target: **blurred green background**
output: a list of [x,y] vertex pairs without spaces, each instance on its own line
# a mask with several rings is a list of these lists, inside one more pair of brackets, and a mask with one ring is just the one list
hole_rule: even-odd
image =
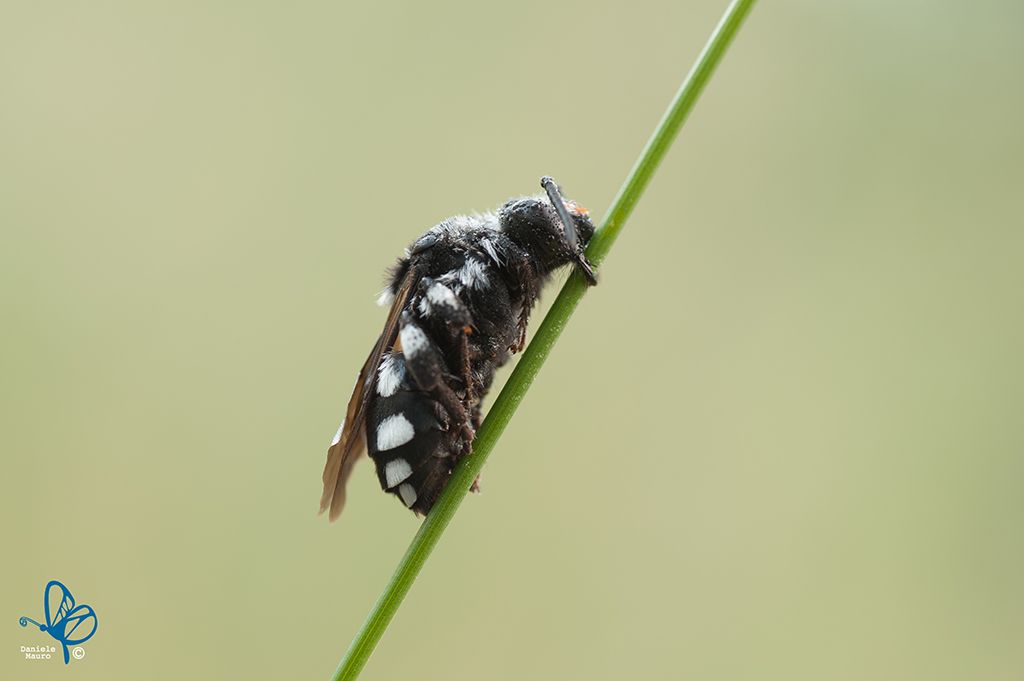
[[[468,498],[365,671],[364,679],[681,678],[722,679],[1019,679],[1024,667],[1024,372],[1022,368],[1024,16],[1020,3],[815,2],[760,2],[696,110],[487,467],[481,495]],[[355,375],[384,319],[373,303],[385,268],[423,230],[451,213],[492,208],[551,173],[599,218],[726,4],[720,0],[684,3],[261,3],[5,2],[0,10],[0,251],[4,554],[0,678],[328,678],[418,527],[415,518],[379,489],[369,464],[356,470],[345,515],[333,526],[316,514],[323,460]],[[57,577],[99,612],[100,628],[81,661],[25,662],[18,646],[50,641],[17,625],[18,615],[40,616],[42,585]]]

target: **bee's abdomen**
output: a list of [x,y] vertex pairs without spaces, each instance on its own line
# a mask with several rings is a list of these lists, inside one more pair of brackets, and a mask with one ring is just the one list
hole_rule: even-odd
[[377,475],[383,489],[398,496],[407,507],[421,514],[428,512],[444,488],[457,460],[451,453],[447,414],[441,406],[427,394],[417,389],[405,367],[405,359],[401,353],[392,353],[385,356],[380,366],[375,394],[371,396],[366,422],[368,451],[376,466]]

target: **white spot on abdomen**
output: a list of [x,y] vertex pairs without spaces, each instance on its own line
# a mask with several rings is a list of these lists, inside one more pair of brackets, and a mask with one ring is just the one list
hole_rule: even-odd
[[411,508],[413,504],[415,504],[418,495],[412,485],[408,483],[402,483],[398,489],[399,494],[403,502],[407,507]]
[[391,397],[397,392],[404,378],[405,372],[404,362],[390,353],[384,357],[378,370],[377,393],[380,397]]
[[399,413],[391,416],[381,421],[377,428],[376,435],[377,451],[384,451],[404,445],[414,438],[414,429],[412,424],[403,414]]
[[387,489],[390,489],[407,479],[412,475],[412,470],[409,462],[401,458],[389,461],[385,466],[385,476]]

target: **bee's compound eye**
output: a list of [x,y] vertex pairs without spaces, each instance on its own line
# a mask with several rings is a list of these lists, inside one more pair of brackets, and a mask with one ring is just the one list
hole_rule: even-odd
[[419,238],[413,245],[410,251],[410,254],[417,254],[431,247],[437,243],[439,238],[437,234],[428,232],[428,233]]

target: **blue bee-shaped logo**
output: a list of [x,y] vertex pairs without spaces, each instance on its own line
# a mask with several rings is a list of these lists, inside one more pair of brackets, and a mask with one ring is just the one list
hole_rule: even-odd
[[19,620],[21,627],[27,627],[30,622],[62,644],[65,664],[69,664],[69,645],[79,645],[90,639],[95,634],[98,624],[97,616],[90,605],[76,605],[74,598],[66,586],[54,579],[45,586],[44,597],[45,625],[23,616]]

